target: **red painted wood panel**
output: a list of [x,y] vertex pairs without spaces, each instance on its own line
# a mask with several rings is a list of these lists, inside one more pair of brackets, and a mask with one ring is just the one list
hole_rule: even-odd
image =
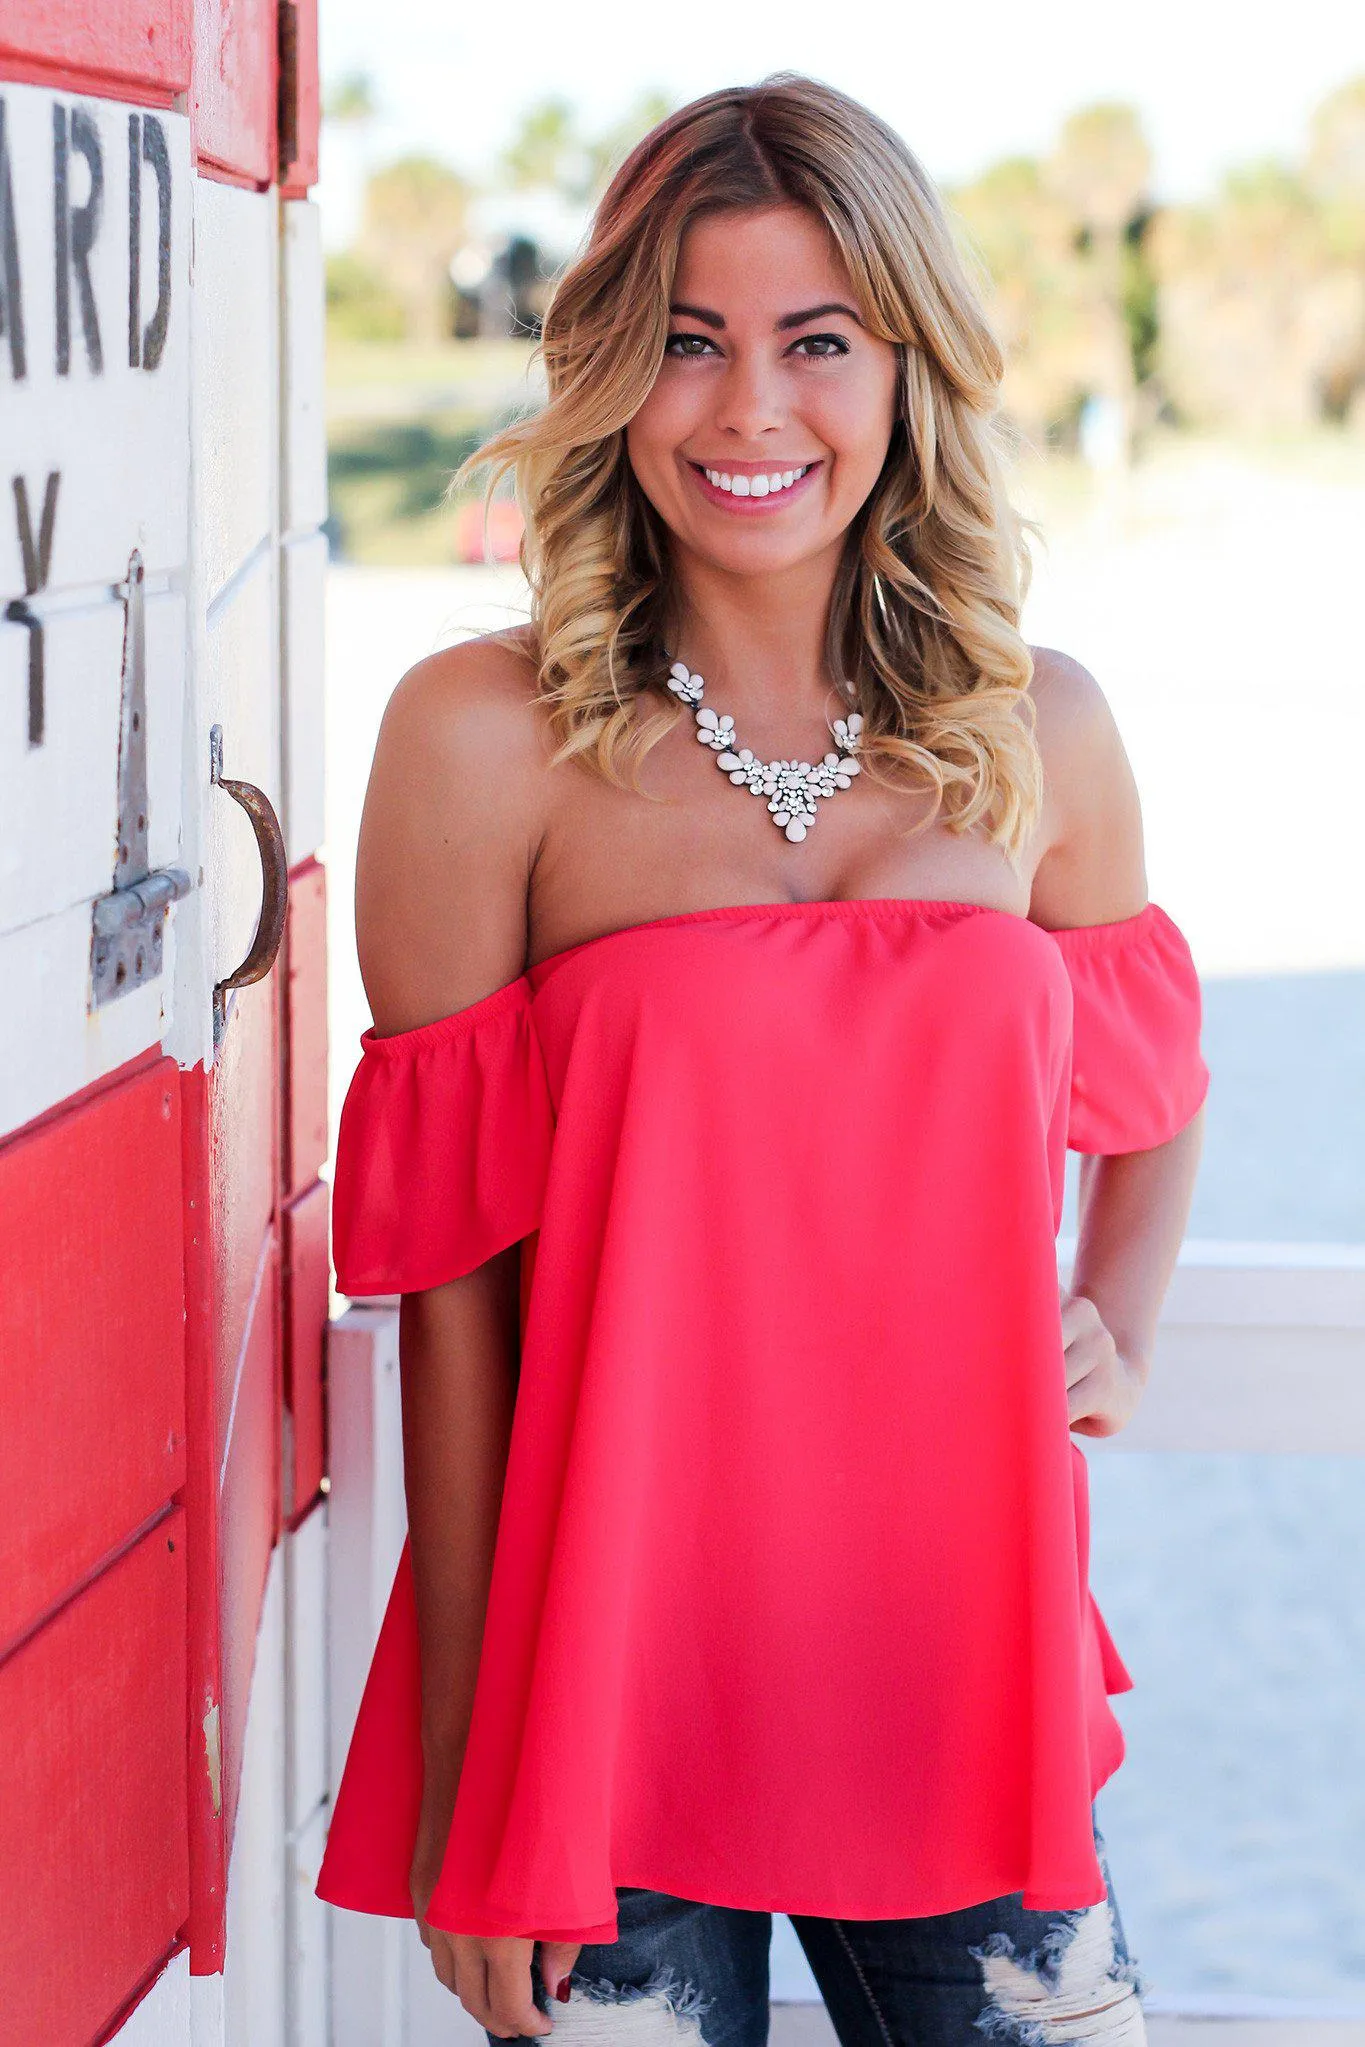
[[289,196],[303,196],[319,177],[320,89],[318,22],[318,0],[298,0],[297,154],[289,171]]
[[183,1740],[186,1543],[184,1514],[174,1509],[0,1665],[0,1724],[5,1730],[4,1795],[0,1802],[0,1866],[4,1871],[4,1905],[0,1915],[0,2039],[27,2047],[85,2047],[175,1941],[188,1909],[185,1758]]
[[278,1255],[272,1242],[246,1342],[219,1496],[219,1551],[221,1563],[221,1635],[223,1778],[222,1797],[226,1852],[230,1856],[240,1784],[243,1741],[262,1599],[271,1551],[281,1524],[279,1419],[281,1407]]
[[290,875],[285,977],[287,1070],[285,1078],[287,1106],[284,1187],[286,1195],[300,1195],[317,1177],[328,1155],[327,903],[325,866],[310,856]]
[[0,1146],[0,1415],[4,1416],[5,1484],[0,1491],[0,1647],[14,1639],[172,1497],[185,1475],[184,1343],[179,1086],[175,1061],[163,1058],[45,1118]]
[[221,1466],[231,1407],[277,1199],[280,1147],[278,965],[265,979],[234,992],[227,1026],[210,1079],[211,1131],[211,1206],[215,1267],[217,1385],[216,1448]]
[[[278,177],[284,197],[304,197],[317,179],[320,112],[317,0],[279,0],[281,71],[279,159]],[[286,61],[292,54],[292,73],[286,73]]]
[[329,1242],[330,1187],[318,1180],[283,1213],[285,1402],[284,1515],[288,1520],[302,1517],[317,1493],[325,1468],[324,1335],[328,1312],[330,1279]]
[[197,166],[207,175],[223,174],[264,187],[275,178],[278,61],[275,0],[194,0],[194,39],[190,101],[191,129]]
[[211,1117],[209,1075],[200,1065],[181,1074],[181,1115],[184,1200],[187,1468],[184,1498],[189,1540],[186,1710],[182,1751],[187,1755],[190,1894],[188,1929],[192,1974],[216,1973],[223,1967],[225,1940],[226,1850],[221,1797],[221,1629],[219,1605],[219,1561],[215,1267],[211,1210]]
[[164,103],[189,85],[191,70],[191,0],[108,0],[96,9],[85,0],[6,0],[0,12],[0,75],[114,96],[152,98]]
[[182,1075],[186,1252],[188,1465],[185,1497],[191,1532],[187,1731],[190,1777],[190,1967],[195,1975],[221,1971],[225,1953],[225,1893],[232,1824],[240,1783],[241,1745],[266,1568],[280,1526],[281,1306],[276,1210],[280,1177],[281,995],[277,968],[262,981],[234,992],[214,1067]]

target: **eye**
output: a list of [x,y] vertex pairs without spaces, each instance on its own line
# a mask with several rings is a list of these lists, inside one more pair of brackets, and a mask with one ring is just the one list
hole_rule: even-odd
[[680,359],[700,356],[704,350],[713,350],[713,345],[709,338],[701,334],[679,332],[669,336],[665,346],[665,354]]
[[821,333],[802,337],[792,345],[792,351],[810,350],[809,359],[832,359],[849,354],[850,344],[845,338],[835,333]]

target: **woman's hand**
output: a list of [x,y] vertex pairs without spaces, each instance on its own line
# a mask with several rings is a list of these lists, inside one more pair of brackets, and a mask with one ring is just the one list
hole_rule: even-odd
[[[498,2038],[543,2037],[552,2032],[552,2022],[535,2004],[530,1967],[537,1943],[532,1936],[477,1937],[454,1934],[430,1924],[426,1915],[444,1854],[450,1815],[429,1815],[424,1808],[415,1844],[409,1883],[418,1930],[440,1982],[456,1996],[472,2018]],[[569,1973],[580,1951],[581,1943],[541,1942],[539,1964],[541,1977],[549,1994],[567,1996]]]
[[1070,1427],[1078,1433],[1105,1438],[1120,1430],[1131,1417],[1141,1397],[1145,1376],[1124,1360],[1096,1305],[1088,1296],[1061,1290],[1061,1316]]

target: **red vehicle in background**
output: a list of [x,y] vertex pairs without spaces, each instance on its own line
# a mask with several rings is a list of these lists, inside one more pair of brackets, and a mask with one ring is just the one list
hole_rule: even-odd
[[496,499],[486,510],[481,499],[463,504],[456,513],[453,544],[454,559],[463,563],[517,563],[524,529],[522,517],[516,502]]

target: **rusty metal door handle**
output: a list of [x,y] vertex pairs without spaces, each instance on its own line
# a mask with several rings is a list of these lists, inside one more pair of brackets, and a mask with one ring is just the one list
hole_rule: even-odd
[[247,781],[228,778],[222,774],[223,737],[221,725],[211,727],[211,781],[241,804],[251,822],[261,860],[263,887],[261,911],[252,944],[242,963],[214,988],[215,1006],[221,1008],[227,989],[246,986],[263,978],[273,966],[283,940],[288,902],[287,856],[281,826],[270,800],[260,788]]

